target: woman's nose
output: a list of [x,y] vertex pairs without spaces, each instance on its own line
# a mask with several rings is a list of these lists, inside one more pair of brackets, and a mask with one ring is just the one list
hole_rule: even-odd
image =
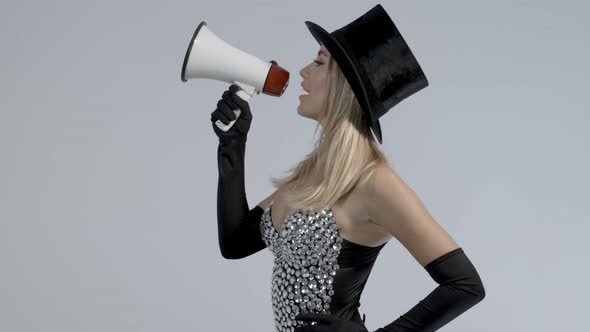
[[307,72],[307,68],[308,70],[309,65],[307,65],[303,67],[299,72],[300,76],[305,79],[308,75]]

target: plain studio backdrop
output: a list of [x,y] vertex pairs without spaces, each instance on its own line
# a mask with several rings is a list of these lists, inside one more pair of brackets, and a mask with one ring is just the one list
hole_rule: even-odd
[[[180,81],[183,57],[194,30],[201,21],[228,43],[262,59],[275,61],[291,72],[289,88],[281,98],[258,94],[250,100],[253,117],[246,150],[246,188],[251,208],[274,190],[269,177],[281,175],[313,148],[314,121],[297,115],[301,68],[314,60],[319,47],[303,23],[312,20],[332,32],[365,13],[379,1],[52,1],[2,1],[0,12],[0,326],[1,332],[274,331],[270,287],[273,255],[267,248],[243,260],[223,260],[218,246],[216,208],[218,142],[209,118],[228,83],[210,80]],[[581,331],[586,329],[590,273],[584,263],[588,258],[589,124],[588,86],[590,50],[588,6],[584,1],[381,1],[383,5],[406,38],[427,75],[431,85],[398,105],[381,118],[385,151],[403,180],[417,193],[433,217],[456,239],[479,271],[487,292],[485,300],[440,329],[446,331]],[[400,243],[392,238],[379,255],[362,297],[360,312],[366,314],[369,331],[385,325],[407,311],[438,286]]]

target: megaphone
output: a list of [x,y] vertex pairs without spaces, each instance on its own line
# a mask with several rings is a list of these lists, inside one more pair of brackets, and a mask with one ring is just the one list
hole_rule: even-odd
[[[289,72],[278,65],[274,60],[266,62],[227,43],[212,32],[208,27],[205,21],[202,21],[195,30],[185,55],[180,78],[184,82],[196,78],[204,78],[217,80],[235,84],[241,88],[235,93],[247,103],[254,93],[262,93],[273,96],[281,96],[288,86]],[[223,131],[229,130],[236,120],[232,121],[225,125],[217,119],[216,124]],[[237,120],[241,113],[238,109],[234,111]]]

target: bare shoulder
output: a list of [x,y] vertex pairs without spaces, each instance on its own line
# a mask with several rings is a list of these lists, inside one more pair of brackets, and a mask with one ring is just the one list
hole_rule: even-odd
[[394,169],[386,162],[381,162],[365,174],[363,176],[359,182],[360,191],[363,193],[363,197],[369,198],[376,189],[377,191],[380,184],[389,183],[393,180],[397,184],[401,185],[405,185],[405,184]]
[[275,190],[274,192],[265,198],[259,203],[256,205],[264,209],[266,209],[270,203],[274,198],[276,195],[278,191],[279,190]]
[[[379,224],[375,214],[377,208],[383,208],[385,204],[376,205],[380,198],[387,197],[393,201],[416,204],[420,203],[417,199],[416,193],[407,185],[392,166],[386,162],[382,162],[371,169],[362,179],[359,183],[362,200],[364,208],[368,211],[369,219],[371,222]],[[410,202],[409,198],[413,198],[413,202]],[[391,207],[391,203],[386,205]]]
[[365,187],[365,196],[364,201],[368,209],[369,217],[371,222],[380,226],[388,233],[399,241],[414,257],[423,267],[437,257],[459,247],[458,243],[452,237],[435,219],[429,212],[413,189],[406,184],[392,167],[385,165],[376,167]]
[[380,181],[382,182],[384,178],[393,176],[397,178],[396,174],[392,167],[386,162],[381,162],[370,169],[363,174],[362,175],[357,184],[355,190],[359,194],[355,195],[358,199],[359,203],[358,207],[364,211],[364,214],[368,216],[371,202],[375,194],[376,187]]

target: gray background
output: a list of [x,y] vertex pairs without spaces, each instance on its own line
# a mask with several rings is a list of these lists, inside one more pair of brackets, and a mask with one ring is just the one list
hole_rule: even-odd
[[[249,101],[254,115],[247,148],[246,185],[251,207],[273,191],[268,177],[285,171],[312,149],[314,121],[298,116],[299,70],[313,59],[319,47],[303,23],[311,19],[331,32],[355,19],[379,2],[371,1],[100,1],[12,1],[3,1],[0,10],[0,196],[0,330],[10,332],[41,331],[273,331],[270,291],[272,255],[267,249],[240,261],[223,260],[218,249],[216,216],[217,142],[209,118],[228,83],[209,80],[180,81],[180,70],[189,39],[200,21],[230,44],[268,61],[274,59],[291,72],[290,87],[280,99],[258,94]],[[485,300],[441,329],[447,331],[585,331],[589,295],[588,242],[588,135],[589,6],[582,1],[381,1],[408,41],[430,80],[430,86],[402,103],[381,118],[385,150],[399,174],[415,190],[433,216],[457,240],[477,268],[488,292]],[[361,313],[366,313],[369,330],[383,326],[411,308],[437,285],[399,243],[392,239],[380,254],[361,300]]]

